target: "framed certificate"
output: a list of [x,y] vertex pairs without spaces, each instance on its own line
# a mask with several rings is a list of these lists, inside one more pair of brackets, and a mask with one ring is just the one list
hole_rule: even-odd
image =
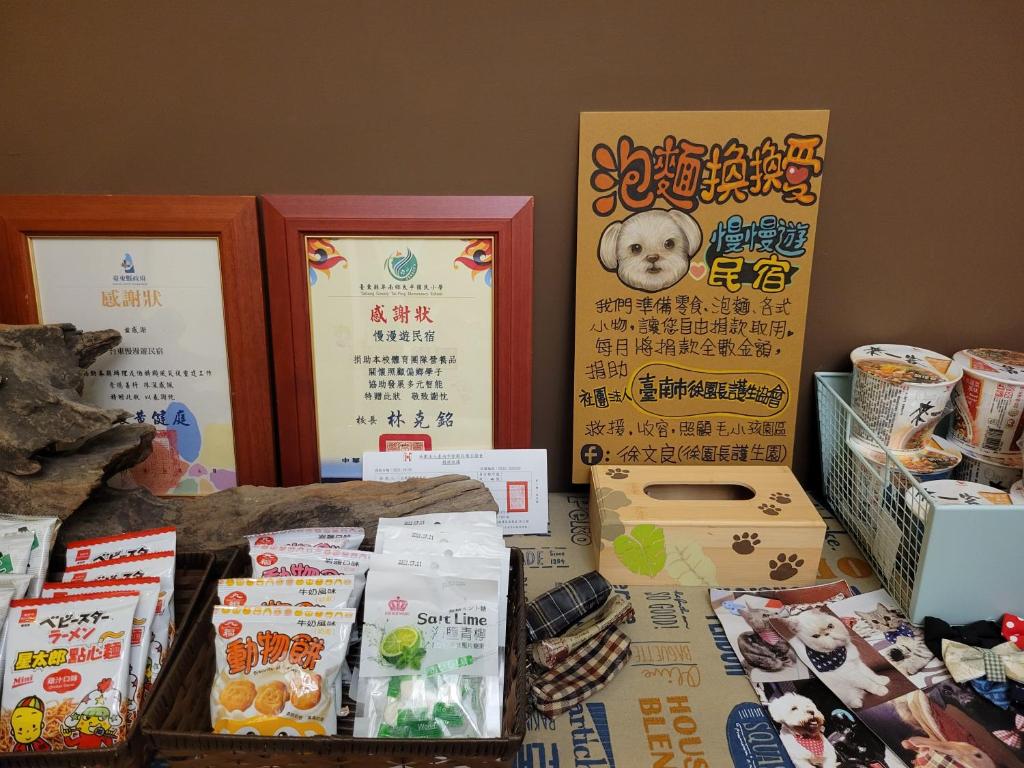
[[529,448],[531,421],[532,197],[450,197],[268,196],[261,199],[268,276],[281,475],[285,485],[359,478],[363,451]]
[[115,485],[144,487],[159,495],[199,495],[243,484],[276,485],[263,279],[254,197],[17,196],[0,199],[0,323],[71,323],[84,330],[114,328],[122,334],[122,343],[88,369],[84,397],[95,405],[127,411],[132,420],[156,427],[152,454],[146,461],[111,481]]

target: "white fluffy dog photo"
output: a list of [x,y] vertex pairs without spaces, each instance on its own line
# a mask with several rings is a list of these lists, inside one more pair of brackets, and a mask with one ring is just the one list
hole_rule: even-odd
[[603,233],[599,245],[599,259],[605,269],[616,272],[621,282],[631,288],[651,293],[661,291],[679,282],[689,271],[691,258],[696,254],[702,243],[702,233],[696,220],[682,211],[655,209],[634,214],[623,221],[610,224]]
[[812,700],[796,693],[787,693],[771,701],[769,705],[770,716],[780,726],[781,738],[788,753],[797,768],[837,768],[837,754],[834,747],[825,736],[825,718]]

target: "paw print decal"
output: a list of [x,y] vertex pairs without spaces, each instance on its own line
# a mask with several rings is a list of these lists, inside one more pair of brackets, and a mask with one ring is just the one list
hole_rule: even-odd
[[737,554],[744,555],[750,555],[761,542],[756,532],[743,532],[745,533],[733,535],[733,541],[732,548]]
[[616,480],[620,480],[628,478],[630,470],[621,468],[610,468],[606,471],[606,475],[611,478]]
[[790,579],[798,573],[800,567],[804,566],[804,561],[794,554],[788,556],[783,553],[779,553],[776,559],[770,560],[769,565],[771,569],[769,575],[774,581],[784,581]]
[[782,510],[780,507],[774,504],[763,503],[758,506],[758,508],[761,512],[767,515],[776,516],[780,514]]
[[791,497],[788,493],[776,492],[771,494],[770,494],[769,498],[774,502],[778,504],[788,504],[792,501]]

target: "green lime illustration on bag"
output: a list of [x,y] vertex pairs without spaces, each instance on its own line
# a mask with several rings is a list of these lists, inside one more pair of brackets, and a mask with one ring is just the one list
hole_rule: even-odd
[[419,670],[421,662],[426,653],[423,643],[423,636],[418,628],[410,626],[403,626],[391,631],[383,637],[380,646],[381,656],[385,661],[398,669],[410,669]]

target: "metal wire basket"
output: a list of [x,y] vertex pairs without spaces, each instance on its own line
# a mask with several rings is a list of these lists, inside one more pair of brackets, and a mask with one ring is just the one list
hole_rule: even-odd
[[[938,616],[952,623],[962,623],[1024,609],[1024,590],[1020,585],[1020,547],[1024,537],[1024,505],[937,505],[916,480],[850,407],[851,375],[847,373],[815,373],[825,502],[864,552],[885,587],[914,623],[921,623],[926,615]],[[877,464],[849,447],[852,431],[885,459]]]

